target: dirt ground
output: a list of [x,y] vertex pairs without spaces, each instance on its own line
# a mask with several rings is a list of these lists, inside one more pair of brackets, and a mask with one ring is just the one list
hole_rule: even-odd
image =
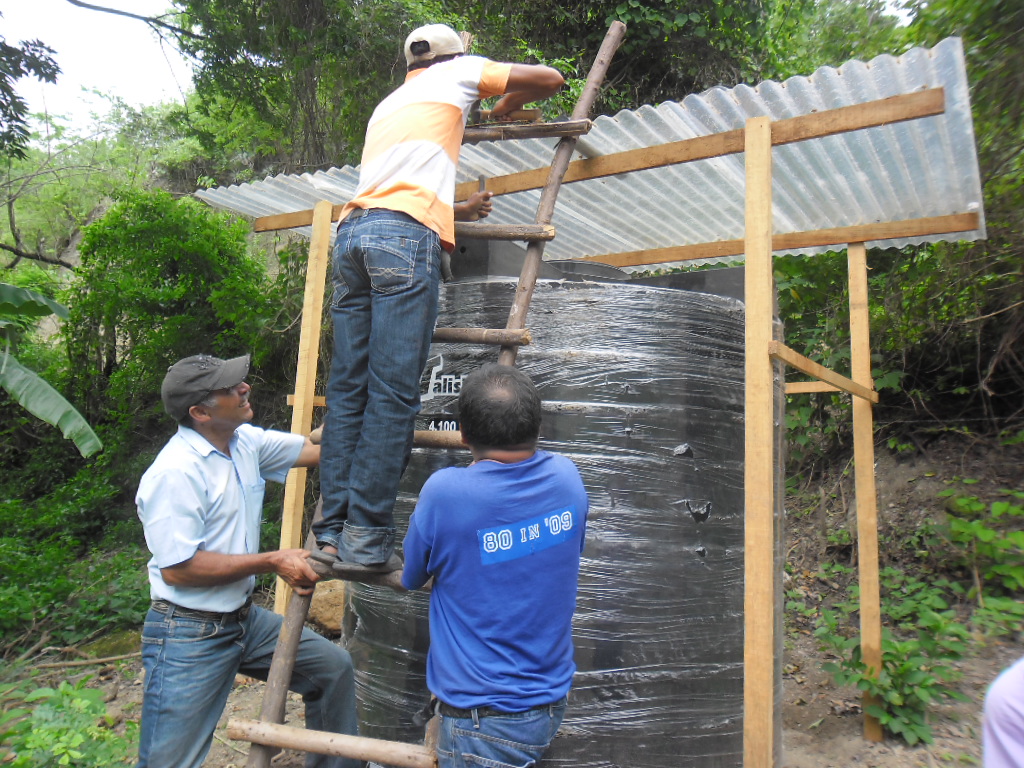
[[[930,768],[981,765],[980,712],[985,689],[998,673],[1023,653],[1024,649],[1009,642],[987,645],[979,654],[958,664],[962,677],[955,687],[970,698],[968,702],[951,702],[935,708],[932,717],[935,744],[910,748],[892,739],[877,744],[864,740],[859,691],[835,687],[819,666],[824,659],[813,638],[803,635],[787,644],[784,660],[783,744],[783,768]],[[224,731],[228,717],[258,719],[265,684],[246,678],[239,678],[219,727],[206,766],[210,768],[244,768],[249,744],[230,740]],[[111,710],[122,711],[129,717],[137,717],[141,702],[141,684],[136,663],[109,673],[106,683]],[[273,766],[296,768],[303,765],[302,753],[284,751],[273,760]],[[302,725],[302,705],[296,696],[289,696],[287,722]]]
[[[935,743],[911,748],[893,739],[874,744],[863,739],[863,718],[858,690],[836,687],[820,665],[828,659],[811,635],[812,619],[787,619],[784,657],[783,738],[783,768],[928,768],[981,765],[980,715],[985,690],[998,673],[1024,653],[1024,629],[1014,637],[978,644],[973,655],[956,663],[962,677],[954,686],[969,700],[945,702],[933,708],[931,718]],[[955,477],[968,477],[979,481],[971,490],[981,497],[1000,488],[1020,488],[1020,468],[1024,463],[1022,447],[1009,450],[959,439],[936,445],[911,457],[898,458],[881,451],[877,457],[879,525],[882,561],[888,560],[921,523],[942,514],[942,502],[936,496]],[[852,476],[840,477],[838,482],[804,490],[803,499],[787,499],[788,590],[798,588],[811,600],[826,602],[835,585],[817,578],[818,567],[825,556],[854,566],[855,550],[828,533],[852,524]],[[239,677],[205,765],[211,768],[243,768],[249,745],[229,740],[223,730],[229,717],[258,718],[265,685]],[[135,661],[100,673],[112,710],[136,719],[141,705],[140,665]],[[275,766],[302,766],[304,758],[298,753],[284,751],[273,761]],[[301,701],[289,698],[287,722],[302,725]],[[818,494],[820,504],[806,503]]]
[[[894,739],[872,744],[863,738],[863,721],[859,690],[838,688],[820,667],[828,658],[810,634],[813,620],[787,617],[784,663],[784,768],[835,768],[883,766],[894,768],[981,765],[981,712],[985,691],[997,674],[1024,654],[1024,628],[1013,637],[976,644],[973,655],[954,664],[961,677],[952,687],[969,698],[964,702],[948,700],[932,708],[929,716],[935,744],[909,747]],[[1022,490],[1021,473],[1024,457],[1020,447],[1007,448],[979,439],[958,437],[936,441],[902,458],[876,448],[876,474],[880,560],[883,566],[908,560],[908,552],[924,545],[913,538],[931,522],[937,522],[945,512],[939,493],[950,487],[985,500],[1000,496],[1000,489]],[[821,499],[815,508],[803,500],[804,514],[793,514],[800,502],[788,498],[787,538],[788,568],[786,588],[801,591],[810,606],[816,598],[826,605],[838,586],[818,578],[819,565],[827,559],[855,568],[857,551],[834,532],[843,527],[855,532],[852,472],[833,484],[827,480],[806,492]],[[969,486],[960,484],[961,477],[977,482]]]

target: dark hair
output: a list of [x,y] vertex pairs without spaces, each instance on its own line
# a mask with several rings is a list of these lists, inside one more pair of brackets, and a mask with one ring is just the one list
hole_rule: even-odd
[[535,443],[539,435],[541,419],[541,401],[538,391],[529,376],[513,367],[491,363],[483,366],[472,373],[463,381],[459,398],[459,418],[464,437],[471,446],[482,448],[511,448]]
[[[429,67],[436,64],[455,59],[463,55],[462,53],[455,53],[436,56],[434,59],[414,62],[407,66],[407,71],[411,72],[415,70]],[[412,43],[412,49],[415,54],[417,43]]]
[[[197,424],[191,415],[190,411],[191,405],[188,412],[186,412],[182,418],[177,421],[178,424],[187,428],[196,429]],[[216,407],[217,403],[216,398],[213,397],[213,392],[206,394],[202,399],[194,404],[210,408]]]

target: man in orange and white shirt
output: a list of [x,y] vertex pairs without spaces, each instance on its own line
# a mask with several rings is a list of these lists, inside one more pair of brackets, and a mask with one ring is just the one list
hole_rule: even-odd
[[334,248],[333,275],[334,348],[320,461],[324,519],[313,527],[321,551],[313,556],[328,562],[338,559],[349,569],[377,572],[401,569],[401,561],[394,553],[395,531],[393,512],[399,481],[410,456],[415,419],[420,407],[419,380],[427,358],[437,312],[441,253],[454,249],[454,221],[486,216],[491,211],[490,192],[478,192],[461,205],[454,202],[456,171],[465,125],[471,106],[479,99],[504,94],[491,111],[499,118],[533,101],[555,95],[565,81],[558,71],[547,66],[501,63],[466,54],[460,37],[448,26],[436,24],[419,28],[407,37],[404,49],[409,71],[405,83],[380,102],[369,121],[356,196],[344,208]]

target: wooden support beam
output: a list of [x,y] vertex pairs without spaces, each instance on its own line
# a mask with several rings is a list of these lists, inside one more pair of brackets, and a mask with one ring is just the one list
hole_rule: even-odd
[[[291,432],[307,436],[311,430],[314,395],[323,307],[324,288],[328,266],[332,204],[322,200],[314,209],[313,233],[310,242],[296,373]],[[302,547],[302,525],[307,469],[293,468],[286,478],[280,545],[282,549]],[[279,576],[276,581],[275,612],[284,615],[292,589]]]
[[[939,114],[944,111],[944,89],[936,88],[778,121],[773,124],[773,144],[784,144]],[[563,183],[598,178],[722,156],[744,151],[743,129],[726,132],[572,162],[567,165]],[[547,181],[551,168],[541,168],[488,179],[488,189],[497,195],[542,188]],[[253,231],[272,231],[307,226],[312,223],[312,210],[256,218]],[[478,190],[478,180],[456,185],[455,201],[462,201]],[[337,220],[344,205],[334,205],[333,219]]]
[[455,222],[455,234],[456,240],[469,239],[481,239],[511,241],[552,241],[556,235],[556,228],[550,224],[540,225],[504,225],[469,222]]
[[841,375],[809,359],[781,343],[773,340],[768,345],[769,355],[774,359],[781,360],[796,369],[806,374],[827,382],[846,392],[874,403],[878,402],[878,394],[870,384],[866,386]]
[[[860,595],[860,622],[862,659],[870,674],[879,675],[882,667],[879,560],[878,545],[877,496],[876,492],[872,401],[854,398],[853,405],[854,458],[856,501],[858,562]],[[848,247],[848,273],[850,302],[851,370],[853,379],[862,386],[872,387],[866,248],[860,243]],[[865,692],[863,699],[864,709],[864,737],[871,741],[883,741],[883,730],[880,721],[867,713],[867,706],[878,703],[874,697]]]
[[[969,212],[960,214],[805,231],[773,235],[772,250],[776,252],[788,252],[804,248],[882,240],[898,239],[976,230],[980,225],[979,213]],[[738,255],[744,254],[744,239],[735,239],[707,243],[584,257],[574,260],[595,262],[621,267],[650,265]]]
[[833,385],[820,381],[812,381],[808,382],[790,382],[785,385],[785,394],[799,394],[829,392],[837,392],[844,391]]
[[[290,213],[278,214],[256,218],[253,223],[254,232],[274,231],[309,226],[313,223],[313,209],[309,209]],[[336,204],[332,206],[331,221],[337,221],[345,204]]]
[[529,329],[497,329],[444,327],[435,329],[432,338],[433,342],[499,345],[528,345],[533,341]]
[[[940,114],[944,111],[944,89],[936,88],[860,104],[777,121],[773,123],[772,138],[774,146]],[[730,131],[576,161],[570,164],[565,174],[564,183],[587,180],[744,152],[744,130]],[[543,187],[547,177],[547,169],[541,168],[488,179],[488,189],[499,195]],[[456,187],[456,200],[466,200],[476,189],[476,182],[464,182]]]
[[405,768],[436,768],[436,758],[435,753],[420,745],[311,730],[251,720],[233,718],[228,720],[227,733],[231,739],[248,741],[269,746],[345,757]]
[[512,140],[538,138],[557,138],[567,136],[577,136],[584,135],[591,130],[593,123],[588,119],[545,123],[521,124],[495,124],[476,126],[468,126],[464,132],[463,144],[474,144],[485,141]]
[[748,119],[745,132],[746,213],[745,322],[744,589],[744,711],[743,722],[744,768],[772,768],[774,760],[775,723],[774,668],[775,647],[774,542],[774,415],[773,364],[766,351],[773,335],[774,284],[771,253],[772,237],[772,123],[767,117]]
[[777,121],[773,125],[773,145],[778,146],[810,139],[901,122],[914,119],[942,114],[945,109],[944,88],[938,87],[919,91]]

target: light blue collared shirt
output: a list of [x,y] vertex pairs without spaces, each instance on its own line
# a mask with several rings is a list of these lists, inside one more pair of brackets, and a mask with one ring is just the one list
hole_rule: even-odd
[[160,569],[188,561],[199,550],[229,554],[256,554],[259,550],[260,528],[266,479],[283,482],[300,454],[304,441],[303,436],[242,424],[231,438],[230,456],[219,451],[195,430],[181,426],[142,477],[136,499],[138,514],[143,524],[147,544],[153,556],[148,565],[152,599],[166,600],[191,609],[218,612],[234,611],[243,605],[254,589],[255,577],[249,577],[225,585],[198,587],[169,585],[163,579]]

